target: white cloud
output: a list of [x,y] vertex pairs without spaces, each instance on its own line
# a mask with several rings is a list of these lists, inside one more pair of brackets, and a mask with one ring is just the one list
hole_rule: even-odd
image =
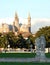
[[34,18],[36,19],[32,19],[32,24],[36,24],[38,22],[50,22],[50,19],[43,18],[39,19],[41,18]]
[[12,24],[12,23],[14,19],[12,18],[3,18],[1,19],[0,20],[0,24],[4,23],[11,24]]
[[[43,18],[43,19],[33,19],[33,21],[32,22],[33,24],[32,24],[32,31],[34,33],[39,30],[39,28],[41,28],[46,26],[50,26],[50,19],[45,19]],[[34,23],[33,22],[34,22]]]

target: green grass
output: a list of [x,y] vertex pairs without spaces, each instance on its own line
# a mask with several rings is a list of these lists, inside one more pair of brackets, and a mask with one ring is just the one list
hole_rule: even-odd
[[[36,54],[34,53],[0,53],[0,58],[8,58],[6,57],[15,58],[31,58],[35,57]],[[47,58],[50,58],[50,53],[47,53],[45,54]]]
[[27,62],[29,63],[23,62],[0,62],[0,65],[50,65],[50,63],[39,63]]
[[15,58],[30,58],[35,57],[35,53],[0,53],[0,58],[8,58],[6,57]]
[[50,53],[47,53],[45,54],[47,58],[50,58]]

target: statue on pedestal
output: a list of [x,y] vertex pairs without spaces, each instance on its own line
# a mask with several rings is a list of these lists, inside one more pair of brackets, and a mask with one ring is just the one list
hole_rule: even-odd
[[36,50],[36,57],[42,59],[46,58],[45,57],[45,49],[46,41],[44,35],[39,36],[41,37],[36,38],[35,42]]

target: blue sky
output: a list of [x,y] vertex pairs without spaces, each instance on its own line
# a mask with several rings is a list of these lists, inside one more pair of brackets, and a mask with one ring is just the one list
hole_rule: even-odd
[[0,18],[11,17],[13,17],[16,10],[17,12],[19,17],[26,18],[28,14],[29,11],[32,18],[50,18],[50,0],[0,0]]
[[[13,22],[13,20],[15,12],[17,12],[17,13],[19,17],[20,19],[20,17],[24,19],[28,17],[28,13],[30,12],[31,18],[34,20],[31,21],[32,25],[32,30],[31,28],[32,32],[36,32],[34,31],[37,30],[42,27],[45,26],[49,25],[50,27],[50,0],[0,0],[0,23],[7,22],[5,23],[9,23]],[[24,23],[25,21],[22,20],[20,21]],[[43,23],[44,21],[44,25]],[[9,18],[10,18],[10,19],[9,20]],[[28,22],[26,22],[26,23],[27,23]],[[34,29],[34,30],[33,31],[33,29]]]

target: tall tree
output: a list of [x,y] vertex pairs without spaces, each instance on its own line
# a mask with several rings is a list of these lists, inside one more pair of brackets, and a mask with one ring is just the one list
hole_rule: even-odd
[[45,26],[47,27],[43,27],[38,30],[40,31],[37,31],[36,36],[37,37],[41,36],[43,34],[45,36],[46,42],[46,47],[48,47],[49,49],[50,45],[50,26]]

